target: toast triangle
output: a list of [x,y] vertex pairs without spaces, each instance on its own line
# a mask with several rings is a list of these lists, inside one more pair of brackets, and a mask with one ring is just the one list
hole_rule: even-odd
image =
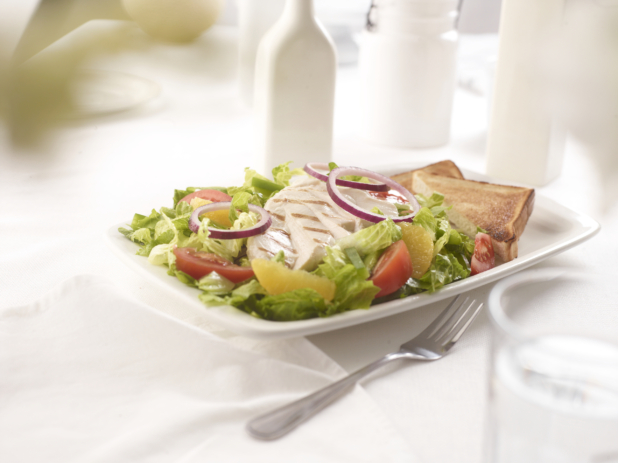
[[533,210],[535,193],[533,189],[520,187],[501,185],[436,175],[418,169],[412,175],[412,192],[430,196],[434,191],[444,195],[444,204],[452,207],[447,213],[450,221],[459,229],[472,238],[476,235],[476,226],[485,229],[492,238],[495,253],[506,262],[513,260],[518,254],[518,240],[522,233]]

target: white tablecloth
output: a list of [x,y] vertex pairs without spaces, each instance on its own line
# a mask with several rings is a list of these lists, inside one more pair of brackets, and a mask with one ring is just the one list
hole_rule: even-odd
[[[143,108],[114,116],[74,122],[55,134],[44,150],[19,150],[9,145],[5,129],[0,136],[0,308],[28,304],[71,276],[88,273],[104,276],[147,305],[216,334],[237,345],[251,348],[252,343],[210,324],[206,319],[185,311],[169,295],[120,263],[104,244],[103,233],[113,224],[130,219],[135,212],[144,212],[170,203],[174,188],[198,185],[239,184],[245,167],[252,164],[252,122],[250,109],[243,107],[236,95],[236,30],[217,26],[193,44],[181,47],[152,42],[138,33],[139,51],[121,53],[95,63],[92,67],[120,71],[144,77],[162,85],[162,97]],[[449,357],[435,363],[394,366],[364,386],[423,462],[479,462],[482,451],[489,327],[486,317],[481,315]],[[341,67],[338,76],[335,129],[334,160],[341,165],[357,165],[375,169],[389,166],[452,159],[464,168],[483,172],[486,123],[486,99],[462,90],[456,92],[451,143],[446,147],[428,150],[408,150],[369,145],[357,137],[359,93],[356,67]],[[603,224],[602,232],[592,240],[542,264],[576,268],[616,277],[618,217],[617,207],[603,206],[604,192],[593,159],[584,147],[571,140],[566,151],[562,176],[537,192],[594,217]],[[310,340],[349,372],[392,350],[421,330],[445,304],[439,303],[407,313],[339,331],[312,336]],[[590,289],[590,306],[595,308],[599,323],[616,329],[618,318],[611,290],[599,287]],[[463,51],[474,42],[495,43],[495,38],[462,38]],[[476,298],[485,298],[490,286],[472,292]]]

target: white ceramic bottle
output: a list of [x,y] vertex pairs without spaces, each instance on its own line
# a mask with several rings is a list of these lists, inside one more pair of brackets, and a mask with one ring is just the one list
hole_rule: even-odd
[[307,162],[329,162],[331,158],[336,67],[336,54],[333,42],[314,14],[313,0],[286,0],[282,16],[266,34],[259,45],[256,62],[254,96],[254,108],[256,120],[257,165],[265,174],[280,163],[294,161],[293,167],[301,167]]
[[541,53],[552,32],[562,22],[565,0],[505,0],[502,5],[499,48],[492,104],[491,118],[488,133],[486,173],[500,179],[536,185],[544,185],[560,174],[567,133],[552,118],[543,103],[547,94],[541,69]]
[[452,105],[456,79],[456,59],[458,36],[455,25],[458,13],[458,0],[373,0],[367,27],[363,32],[359,60],[361,83],[361,117],[362,137],[374,143],[412,148],[421,148],[443,145],[449,142]]

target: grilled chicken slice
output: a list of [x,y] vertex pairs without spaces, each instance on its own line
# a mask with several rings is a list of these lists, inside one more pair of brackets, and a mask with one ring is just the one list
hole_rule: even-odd
[[[247,254],[250,260],[257,258],[271,259],[280,249],[284,251],[286,265],[294,269],[302,269],[310,271],[316,268],[326,254],[325,247],[334,245],[337,240],[367,226],[357,217],[345,211],[334,203],[327,192],[325,183],[316,179],[307,177],[280,191],[266,203],[265,208],[270,214],[273,221],[272,226],[263,234],[249,238],[247,248]],[[377,207],[388,216],[397,216],[397,208],[387,201],[372,197],[366,191],[346,189],[351,191],[345,193],[349,200],[363,208]]]

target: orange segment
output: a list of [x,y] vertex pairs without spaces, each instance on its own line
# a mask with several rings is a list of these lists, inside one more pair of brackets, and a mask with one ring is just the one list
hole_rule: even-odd
[[420,226],[407,223],[400,223],[404,241],[408,249],[413,266],[412,278],[420,278],[429,268],[433,258],[433,241],[430,234],[426,230]]
[[319,293],[326,301],[330,301],[334,298],[336,287],[335,283],[326,278],[311,274],[303,270],[292,270],[279,263],[262,259],[254,259],[251,263],[254,272],[261,285],[272,295],[276,295],[291,291],[298,289],[307,288],[313,289]]
[[207,218],[220,225],[231,228],[232,224],[229,218],[229,212],[228,208],[223,210],[220,210],[208,212],[201,214],[200,219]]

